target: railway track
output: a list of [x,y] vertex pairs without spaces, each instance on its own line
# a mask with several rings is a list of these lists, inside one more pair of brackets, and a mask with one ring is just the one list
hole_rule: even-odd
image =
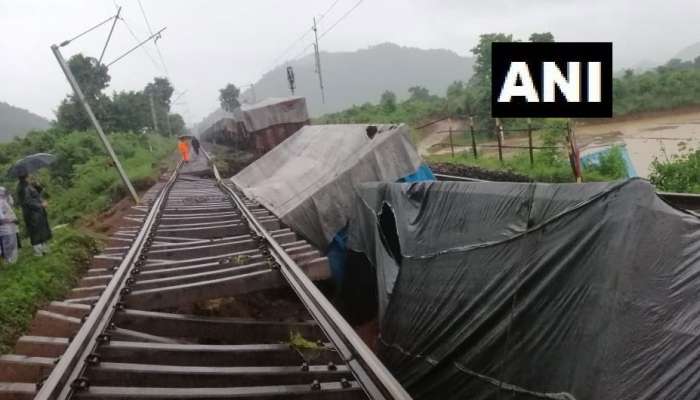
[[[221,180],[215,167],[209,168],[204,156],[195,162],[179,167],[167,181],[156,185],[132,211],[110,245],[64,301],[54,302],[38,313],[28,334],[20,338],[13,354],[0,357],[0,399],[290,399],[410,399],[408,395],[311,281],[329,278],[328,260],[266,210],[242,196],[230,182]],[[208,316],[193,312],[214,299],[233,297],[239,302],[249,302],[255,315],[244,318]],[[282,302],[265,300],[259,293],[279,292]]]

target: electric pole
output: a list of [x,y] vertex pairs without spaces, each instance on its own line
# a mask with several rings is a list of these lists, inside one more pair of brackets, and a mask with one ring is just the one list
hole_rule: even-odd
[[315,56],[315,72],[318,73],[321,92],[322,99],[322,103],[325,104],[325,97],[323,81],[322,74],[320,58],[318,41],[317,26],[315,16],[313,19],[313,26],[312,28],[314,32],[315,40],[314,46]]
[[292,66],[287,66],[286,70],[287,74],[287,78],[289,85],[290,90],[292,95],[294,95],[295,85],[295,79],[294,72]]
[[122,180],[128,189],[135,202],[139,203],[139,198],[120,162],[113,150],[99,122],[96,118],[79,85],[68,65],[61,54],[58,46],[54,44],[50,47],[75,94],[78,99],[83,106],[106,149],[108,153],[115,165]]
[[154,101],[152,93],[149,97],[150,106],[151,110],[152,117],[154,129],[154,132],[159,132],[158,124],[157,123],[157,119],[156,115]]

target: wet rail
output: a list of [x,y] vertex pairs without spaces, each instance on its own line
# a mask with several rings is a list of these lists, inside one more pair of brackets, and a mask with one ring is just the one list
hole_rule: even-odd
[[[0,357],[0,399],[229,399],[406,399],[410,397],[312,282],[329,278],[328,260],[263,207],[247,199],[229,180],[222,180],[205,152],[197,161],[181,166],[165,181],[152,190],[127,218],[134,222],[115,233],[115,239],[64,302],[53,302],[38,314],[28,334],[19,339],[14,354]],[[245,317],[202,315],[209,302],[232,297],[239,302],[248,302],[254,315]],[[259,296],[274,291],[280,292],[285,304]]]

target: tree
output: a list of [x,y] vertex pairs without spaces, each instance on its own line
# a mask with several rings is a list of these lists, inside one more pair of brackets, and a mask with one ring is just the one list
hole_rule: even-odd
[[465,96],[465,87],[464,82],[460,81],[455,81],[448,86],[446,94],[448,106],[448,110],[451,115],[460,115],[464,114]]
[[111,111],[108,120],[109,131],[123,131],[142,132],[152,125],[149,100],[143,92],[127,91],[113,93],[111,103]]
[[428,89],[420,86],[413,86],[408,89],[409,95],[410,95],[409,100],[416,101],[416,100],[421,101],[425,101],[430,100],[430,94]]
[[241,105],[238,99],[240,91],[234,84],[228,83],[226,87],[220,90],[219,100],[221,106],[225,111],[232,112]]
[[153,82],[147,84],[143,92],[148,97],[152,96],[156,104],[167,111],[170,111],[170,101],[171,97],[174,92],[174,89],[167,78],[156,77]]
[[[92,108],[97,118],[101,120],[109,114],[109,98],[101,92],[108,87],[111,78],[107,71],[107,67],[100,63],[95,59],[91,57],[86,57],[81,54],[78,54],[71,57],[68,61],[69,68],[75,77],[88,103]],[[93,127],[82,106],[74,94],[69,94],[61,103],[56,111],[57,123],[57,127],[67,130],[85,130]]]
[[543,33],[532,33],[529,38],[530,43],[531,42],[554,42],[554,36],[549,32],[545,32]]
[[81,54],[76,54],[69,59],[68,64],[71,71],[75,77],[83,93],[88,100],[95,99],[104,89],[108,87],[111,79],[108,73],[108,68],[93,57],[87,57]]
[[380,104],[383,110],[388,113],[393,113],[396,109],[396,94],[391,91],[387,90],[381,95]]
[[491,44],[494,42],[513,42],[513,36],[509,34],[507,35],[503,33],[491,33],[480,35],[479,43],[473,48],[470,50],[475,57],[473,69],[474,69],[474,74],[470,80],[470,84],[477,85],[482,85],[487,84],[490,88],[491,70]]
[[169,114],[170,124],[174,135],[181,135],[185,133],[185,123],[181,115],[176,113],[172,113],[174,114]]

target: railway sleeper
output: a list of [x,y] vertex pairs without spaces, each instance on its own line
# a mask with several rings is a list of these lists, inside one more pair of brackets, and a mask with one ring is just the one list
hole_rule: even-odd
[[315,321],[267,321],[239,318],[209,317],[127,309],[116,312],[113,321],[119,327],[135,330],[153,335],[180,338],[190,338],[205,342],[214,341],[227,344],[274,343],[284,342],[288,340],[291,332],[297,332],[309,340],[316,341],[326,341],[325,335]]

